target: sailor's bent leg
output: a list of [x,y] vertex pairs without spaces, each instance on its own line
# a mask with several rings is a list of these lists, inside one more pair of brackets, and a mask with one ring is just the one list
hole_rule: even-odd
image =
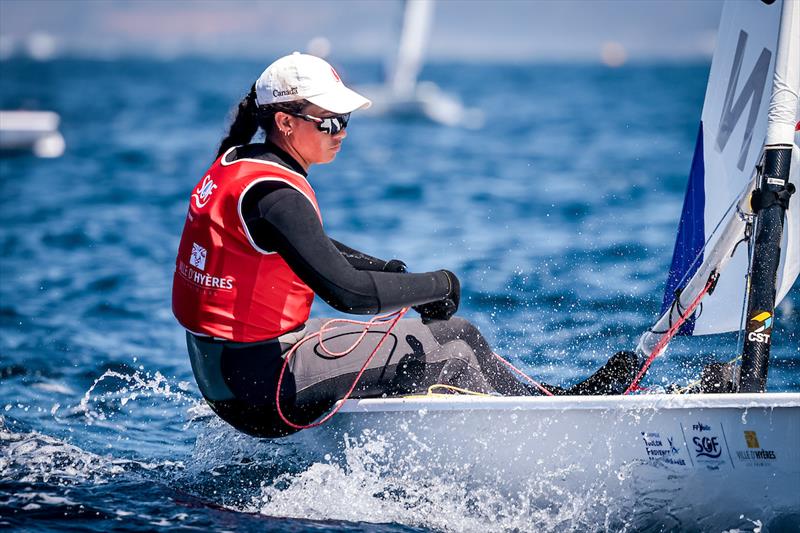
[[493,390],[503,395],[535,395],[539,393],[535,388],[521,382],[513,372],[501,361],[494,354],[487,340],[471,322],[461,317],[454,317],[446,321],[433,321],[428,326],[438,343],[445,347],[459,340],[469,346],[472,357],[470,364],[483,378]]
[[[475,370],[467,370],[471,366],[475,366],[471,348],[464,341],[445,348],[437,342],[430,330],[418,318],[400,320],[370,361],[352,394],[353,398],[400,396],[426,392],[431,385],[445,383],[460,386],[476,386],[480,392],[493,392],[485,383],[471,379],[467,381],[462,377],[476,375]],[[360,343],[356,344],[364,329],[357,325],[337,325],[335,329],[326,332],[322,344],[317,341],[306,343],[299,348],[290,365],[292,374],[296,381],[298,403],[335,402],[347,393],[364,365],[386,332],[388,325],[381,324],[372,327]],[[317,331],[321,324],[313,319],[309,324],[309,331]],[[342,352],[353,348],[343,357],[331,357],[328,352]]]

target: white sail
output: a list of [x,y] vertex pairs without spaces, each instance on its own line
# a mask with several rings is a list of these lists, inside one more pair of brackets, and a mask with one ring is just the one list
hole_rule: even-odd
[[[794,93],[794,118],[797,119],[797,98],[796,65],[790,66],[791,61],[798,61],[796,48],[799,40],[796,0],[776,1],[770,4],[757,0],[727,2],[723,11],[702,114],[701,124],[672,263],[664,298],[662,312],[669,310],[676,289],[684,288],[703,263],[710,260],[718,243],[726,238],[725,232],[714,230],[725,228],[738,213],[730,207],[741,200],[743,191],[752,179],[766,140],[769,116],[775,124],[778,110],[784,122],[782,126],[773,125],[770,130],[786,136],[787,107]],[[683,334],[707,334],[738,330],[741,324],[741,312],[746,292],[745,279],[749,262],[747,245],[740,245],[729,261],[713,293],[704,299],[702,312],[684,325]],[[800,218],[800,202],[796,197],[790,204],[782,246],[782,265],[778,275],[779,287],[777,304],[788,291],[797,276],[800,259],[797,243]],[[784,104],[770,108],[776,87]],[[776,73],[776,58],[780,55],[785,59]],[[693,297],[685,293],[681,300],[684,305]],[[793,164],[793,180],[796,184],[797,166]],[[706,279],[698,280],[701,288],[706,284]]]
[[397,56],[390,71],[388,82],[395,97],[407,99],[412,97],[416,89],[417,79],[422,66],[433,14],[433,0],[407,0],[404,4],[404,11],[402,27]]
[[485,121],[482,110],[465,107],[457,96],[444,91],[431,81],[418,81],[422,69],[431,29],[433,24],[434,4],[433,0],[404,0],[402,22],[396,53],[387,63],[385,84],[379,86],[363,87],[359,89],[371,99],[373,104],[367,112],[372,115],[418,117],[423,117],[442,125],[474,129],[480,129]]

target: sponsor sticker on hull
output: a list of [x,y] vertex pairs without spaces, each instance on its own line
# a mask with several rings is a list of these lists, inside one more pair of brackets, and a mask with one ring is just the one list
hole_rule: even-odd
[[[735,450],[735,455],[738,462],[744,466],[749,467],[769,467],[775,465],[778,459],[775,451],[763,447],[756,432],[752,430],[743,431],[743,440],[739,442]],[[740,447],[743,442],[747,448]]]
[[681,423],[681,428],[688,446],[691,460],[695,466],[704,467],[710,470],[717,470],[730,467],[734,469],[722,423],[712,424],[701,420],[687,424]]
[[641,432],[641,436],[643,440],[647,459],[651,463],[666,464],[683,466],[687,466],[687,461],[681,453],[681,448],[679,445],[679,439],[672,435],[659,432]]

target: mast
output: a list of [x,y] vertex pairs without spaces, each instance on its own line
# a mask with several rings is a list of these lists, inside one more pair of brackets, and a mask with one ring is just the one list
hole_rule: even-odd
[[752,195],[751,205],[756,213],[754,249],[748,295],[746,332],[742,356],[742,363],[739,392],[764,392],[766,388],[776,294],[777,271],[779,267],[784,220],[790,197],[795,188],[789,181],[794,132],[798,116],[798,90],[800,86],[800,0],[785,0],[783,3],[772,93],[769,107],[768,126],[758,189]]

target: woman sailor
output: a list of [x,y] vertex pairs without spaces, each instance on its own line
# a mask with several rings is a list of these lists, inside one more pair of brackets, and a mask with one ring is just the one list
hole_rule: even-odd
[[[445,384],[489,394],[514,395],[540,394],[536,387],[520,381],[502,360],[494,356],[486,340],[470,322],[453,316],[459,306],[460,288],[458,277],[448,270],[409,274],[402,260],[379,260],[330,238],[323,228],[323,217],[307,174],[312,165],[332,162],[341,148],[351,112],[370,106],[370,101],[345,86],[337,73],[324,59],[297,53],[279,59],[266,68],[239,105],[228,135],[222,140],[217,157],[193,191],[177,258],[173,286],[173,312],[186,331],[189,356],[200,391],[214,411],[237,429],[260,438],[287,435],[324,414],[356,384],[350,396],[356,398],[405,395],[427,390],[433,384]],[[315,294],[336,310],[365,316],[413,306],[421,317],[379,322],[370,325],[346,324],[320,332],[326,320],[308,318]],[[611,392],[607,385],[591,382],[592,392]],[[252,142],[259,127],[265,132],[265,142]],[[297,343],[318,332],[312,342]],[[286,354],[294,347],[291,358],[284,366]],[[345,357],[331,356],[347,350]],[[358,373],[371,355],[362,375]]]

